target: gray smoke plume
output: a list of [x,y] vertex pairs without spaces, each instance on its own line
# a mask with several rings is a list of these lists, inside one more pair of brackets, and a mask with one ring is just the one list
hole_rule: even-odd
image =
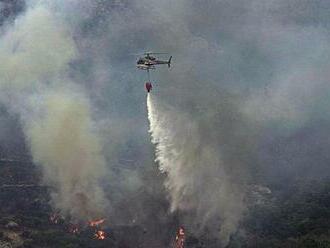
[[11,111],[20,116],[26,137],[35,163],[41,166],[44,174],[44,183],[51,187],[53,207],[61,211],[64,216],[70,217],[75,221],[86,221],[103,215],[107,202],[100,184],[100,180],[105,171],[105,162],[102,152],[102,147],[93,123],[90,103],[83,90],[72,82],[68,74],[69,64],[78,57],[75,44],[64,22],[59,19],[53,9],[45,2],[39,2],[30,6],[25,13],[17,18],[14,24],[7,25],[1,37],[0,56],[2,62],[0,66],[0,79],[1,101]]

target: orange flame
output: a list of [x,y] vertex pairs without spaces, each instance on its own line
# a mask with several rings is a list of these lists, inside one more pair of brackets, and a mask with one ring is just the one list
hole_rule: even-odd
[[93,221],[93,220],[89,222],[89,226],[94,227],[95,227],[103,223],[104,223],[105,219],[99,219],[101,220],[97,220]]
[[183,227],[180,227],[178,231],[177,232],[175,240],[175,248],[184,248],[185,238],[185,231]]
[[98,231],[94,234],[94,235],[96,239],[100,240],[104,240],[105,238],[105,232],[101,230],[100,230]]
[[93,220],[88,222],[90,223],[88,223],[90,227],[94,227],[95,228],[95,232],[94,237],[99,240],[103,240],[106,238],[106,234],[103,230],[99,230],[97,229],[101,229],[99,228],[97,228],[105,222],[105,219],[100,219],[98,220]]

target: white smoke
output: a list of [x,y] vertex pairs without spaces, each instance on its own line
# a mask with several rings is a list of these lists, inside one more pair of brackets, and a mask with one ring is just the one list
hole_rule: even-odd
[[52,188],[52,202],[55,208],[61,210],[62,214],[69,217],[76,221],[85,221],[91,218],[100,217],[107,203],[99,181],[105,173],[105,161],[102,153],[102,147],[94,127],[90,103],[85,95],[84,90],[73,83],[68,75],[69,65],[78,55],[72,35],[67,25],[53,11],[46,1],[41,1],[29,7],[23,15],[17,18],[14,24],[7,27],[0,39],[0,78],[1,102],[11,111],[20,117],[28,143],[35,163],[41,166],[44,174],[44,183]]
[[76,57],[76,51],[73,39],[70,36],[68,30],[66,30],[64,23],[57,19],[45,5],[39,5],[31,8],[22,16],[17,19],[13,26],[8,26],[4,34],[1,38],[0,55],[2,62],[0,65],[0,72],[1,76],[0,83],[2,87],[6,87],[13,91],[41,87],[46,80],[61,78],[61,74],[67,69],[68,63]]
[[180,210],[193,213],[189,219],[190,225],[194,224],[204,227],[215,228],[220,225],[220,238],[223,245],[227,244],[232,233],[237,229],[238,223],[244,210],[243,199],[243,194],[239,186],[230,178],[225,169],[220,153],[211,142],[206,144],[201,137],[202,133],[198,124],[183,113],[181,113],[159,101],[149,93],[147,99],[148,115],[150,126],[150,130],[152,141],[156,147],[156,162],[158,162],[160,170],[166,174],[166,178],[165,185],[168,191],[171,204],[171,211],[175,211]]
[[31,146],[32,154],[35,162],[43,166],[45,175],[45,182],[56,188],[56,190],[53,194],[53,202],[57,209],[61,209],[66,216],[70,216],[78,219],[87,218],[89,219],[97,217],[104,212],[104,197],[103,192],[98,184],[98,180],[105,171],[105,162],[101,152],[101,147],[97,137],[93,134],[90,109],[88,101],[81,95],[70,92],[57,92],[49,94],[45,98],[45,114],[32,122],[28,122],[26,130]]

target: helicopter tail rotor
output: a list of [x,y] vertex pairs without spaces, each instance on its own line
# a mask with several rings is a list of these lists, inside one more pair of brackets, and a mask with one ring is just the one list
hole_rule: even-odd
[[168,67],[170,68],[172,56],[171,55],[168,61]]

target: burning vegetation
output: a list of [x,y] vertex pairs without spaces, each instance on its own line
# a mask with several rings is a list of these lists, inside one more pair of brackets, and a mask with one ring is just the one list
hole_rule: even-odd
[[68,232],[74,234],[79,234],[80,233],[78,225],[72,224],[70,223],[68,228]]
[[[109,225],[108,220],[101,218],[97,218],[77,223],[63,216],[60,211],[54,211],[50,205],[50,193],[48,187],[1,187],[3,185],[29,185],[40,182],[40,174],[38,170],[29,160],[19,162],[10,160],[0,161],[0,172],[6,177],[0,177],[0,200],[7,204],[0,204],[0,243],[4,242],[9,245],[20,244],[24,247],[42,248],[45,247],[78,247],[83,248],[96,247],[127,247],[131,248],[144,247],[162,247],[170,241],[167,239],[162,240],[158,230],[154,230],[137,224],[131,225],[112,225],[110,230],[107,226]],[[161,230],[170,230],[169,226],[164,226]]]
[[96,227],[104,223],[105,221],[105,219],[101,219],[99,220],[94,220],[89,222],[89,226],[92,227]]
[[94,238],[95,238],[99,240],[104,240],[106,237],[105,231],[101,228],[101,226],[105,221],[105,219],[101,219],[99,220],[90,221],[89,223],[89,227],[94,228],[94,233],[95,231]]
[[94,236],[94,237],[99,240],[103,240],[107,237],[105,237],[105,232],[101,230],[100,230],[96,232]]
[[[70,223],[67,224],[67,229],[69,233],[78,235],[82,232],[89,231],[87,232],[91,232],[94,234],[90,237],[99,240],[104,240],[106,237],[106,232],[105,232],[103,227],[105,220],[106,219],[98,219],[96,220],[92,220],[87,222],[87,225],[82,224],[82,225]],[[50,222],[56,225],[59,224],[64,224],[65,226],[65,218],[60,215],[60,214],[56,212],[51,214],[49,218]]]
[[184,248],[185,238],[185,231],[183,227],[180,227],[177,232],[175,239],[175,241],[174,248]]

